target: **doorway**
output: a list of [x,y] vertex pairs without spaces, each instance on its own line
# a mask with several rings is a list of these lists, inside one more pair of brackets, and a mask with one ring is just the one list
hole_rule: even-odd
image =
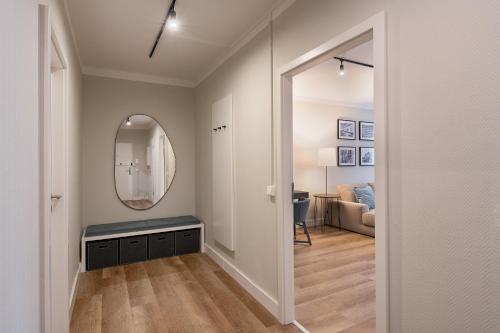
[[69,331],[69,313],[70,309],[68,267],[69,244],[68,225],[68,201],[67,180],[68,176],[67,151],[66,143],[67,139],[66,98],[66,75],[67,63],[63,54],[55,32],[51,29],[48,6],[39,5],[39,38],[40,130],[40,156],[43,166],[41,172],[42,185],[41,202],[43,221],[42,258],[43,266],[43,317],[45,332],[63,333]]
[[280,318],[283,323],[295,322],[295,305],[293,235],[293,203],[292,198],[293,166],[293,77],[350,49],[372,39],[373,43],[374,87],[374,121],[377,125],[375,129],[375,143],[374,147],[377,152],[377,163],[375,167],[375,187],[377,191],[376,205],[377,209],[377,226],[375,230],[376,276],[376,332],[388,332],[388,307],[387,240],[387,163],[386,140],[386,107],[385,12],[374,16],[280,68],[278,72],[278,107],[275,119],[277,138],[277,161],[278,211],[278,220],[280,224],[278,266],[280,277],[279,282]]

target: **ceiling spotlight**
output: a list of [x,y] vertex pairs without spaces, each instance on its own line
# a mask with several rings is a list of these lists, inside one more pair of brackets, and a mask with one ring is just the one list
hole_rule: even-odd
[[127,126],[131,126],[132,123],[131,122],[130,117],[128,117],[126,123]]
[[343,66],[343,62],[341,59],[340,68],[339,75],[342,76],[346,75],[345,74],[344,65]]
[[174,30],[178,28],[178,26],[176,18],[176,11],[174,10],[172,10],[169,15],[167,19],[167,25],[170,29]]

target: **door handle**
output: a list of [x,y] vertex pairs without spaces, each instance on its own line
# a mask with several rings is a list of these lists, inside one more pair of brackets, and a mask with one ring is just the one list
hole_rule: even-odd
[[54,200],[60,200],[63,196],[59,194],[51,194],[51,199]]

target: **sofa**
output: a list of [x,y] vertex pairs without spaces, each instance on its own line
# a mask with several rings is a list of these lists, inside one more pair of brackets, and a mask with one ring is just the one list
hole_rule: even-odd
[[[360,184],[342,184],[337,186],[337,190],[340,196],[339,206],[340,214],[340,219],[342,228],[351,231],[373,237],[375,236],[375,209],[370,210],[368,206],[357,202],[356,197],[352,188],[359,187],[364,187],[370,185],[375,190],[373,183],[362,183]],[[334,225],[338,225],[337,219],[333,219]]]

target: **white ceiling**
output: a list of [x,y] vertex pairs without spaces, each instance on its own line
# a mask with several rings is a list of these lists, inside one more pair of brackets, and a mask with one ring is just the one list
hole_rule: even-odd
[[193,86],[197,82],[219,62],[241,40],[273,9],[286,1],[280,0],[177,0],[176,9],[179,27],[177,31],[165,30],[154,56],[151,60],[148,55],[163,21],[171,0],[65,0],[84,73],[117,76],[140,76],[181,85]]
[[134,115],[130,117],[129,118],[131,122],[131,125],[126,125],[126,121],[125,119],[120,128],[122,129],[137,130],[146,130],[152,128],[157,122],[152,118],[146,115]]
[[[344,62],[345,73],[344,77],[339,75],[340,61],[333,59],[314,67],[294,77],[294,99],[299,100],[347,106],[366,109],[373,109],[373,69]],[[338,56],[345,58],[371,64],[373,64],[373,43],[370,41],[354,48]]]

